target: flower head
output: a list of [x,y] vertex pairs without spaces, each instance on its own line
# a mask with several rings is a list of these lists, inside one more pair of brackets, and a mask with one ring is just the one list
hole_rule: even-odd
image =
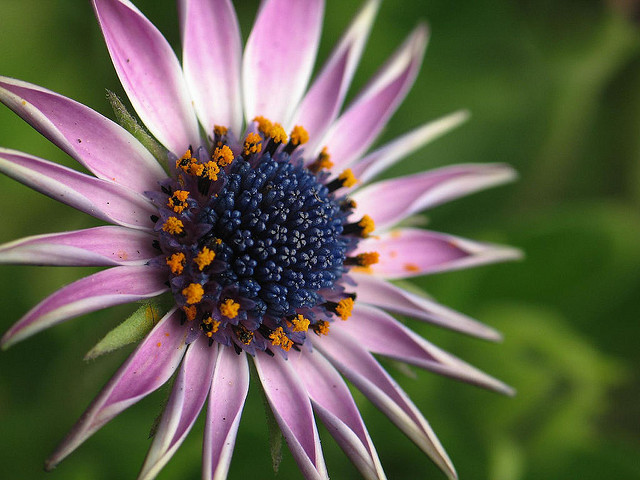
[[465,120],[463,111],[425,125],[372,152],[366,153],[413,83],[427,43],[427,29],[420,24],[356,99],[343,111],[343,103],[380,1],[367,1],[308,90],[319,40],[324,6],[323,0],[265,0],[243,51],[235,12],[229,0],[182,0],[183,66],[161,34],[129,0],[92,0],[117,73],[137,115],[162,147],[150,148],[151,139],[131,132],[79,103],[26,82],[0,77],[0,100],[89,170],[93,177],[18,151],[0,149],[0,171],[28,186],[113,225],[33,237],[0,246],[0,262],[110,267],[59,290],[28,312],[1,338],[4,347],[73,317],[110,306],[165,295],[173,304],[99,395],[46,464],[51,469],[115,415],[164,384],[177,371],[173,389],[139,478],[153,478],[184,440],[208,398],[203,459],[203,478],[225,478],[249,384],[248,361],[254,363],[267,400],[305,478],[328,478],[313,413],[317,414],[366,478],[384,478],[382,467],[344,378],[357,387],[452,478],[456,471],[420,412],[372,355],[383,355],[508,394],[510,388],[428,343],[386,312],[395,312],[480,337],[496,338],[498,333],[434,302],[393,285],[392,280],[518,257],[514,250],[424,230],[395,227],[402,220],[429,207],[514,178],[513,170],[503,165],[460,165],[369,184],[377,173]]

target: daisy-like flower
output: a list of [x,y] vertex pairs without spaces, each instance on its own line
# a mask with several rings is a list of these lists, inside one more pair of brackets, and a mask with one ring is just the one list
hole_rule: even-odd
[[45,465],[51,469],[112,418],[175,376],[173,387],[139,478],[154,478],[183,441],[208,399],[203,452],[203,478],[226,478],[249,384],[249,363],[253,363],[271,410],[305,479],[328,479],[314,416],[319,418],[366,479],[386,478],[376,452],[344,378],[350,381],[451,478],[457,474],[425,418],[374,357],[374,353],[507,394],[510,388],[431,344],[387,313],[394,312],[482,338],[497,339],[497,332],[426,298],[399,288],[389,281],[518,257],[517,251],[420,229],[395,227],[404,219],[425,209],[513,178],[509,166],[466,164],[368,184],[379,172],[466,119],[463,111],[425,125],[368,154],[369,149],[414,82],[429,38],[425,25],[419,25],[346,109],[341,108],[380,2],[367,0],[308,90],[320,36],[324,5],[323,0],[264,0],[244,50],[231,0],[179,0],[182,40],[182,66],[161,32],[128,0],[92,0],[113,63],[133,108],[157,143],[122,113],[126,129],[83,105],[36,85],[0,77],[0,100],[94,175],[88,175],[15,150],[0,149],[0,171],[28,186],[112,225],[27,238],[0,246],[0,263],[110,267],[64,287],[34,307],[3,336],[3,348],[51,326],[101,308],[164,296],[173,304],[104,388]]

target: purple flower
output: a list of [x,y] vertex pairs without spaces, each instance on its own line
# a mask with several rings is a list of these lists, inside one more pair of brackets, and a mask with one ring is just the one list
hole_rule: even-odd
[[428,36],[426,26],[419,25],[346,110],[341,108],[380,2],[367,1],[316,78],[307,89],[315,60],[324,9],[323,0],[264,0],[243,53],[237,19],[230,0],[179,0],[183,50],[183,67],[162,35],[128,0],[92,0],[116,71],[136,113],[159,145],[129,122],[127,130],[87,107],[41,87],[0,76],[0,100],[92,173],[93,177],[20,152],[0,148],[0,171],[28,186],[112,225],[27,238],[0,246],[0,263],[110,267],[58,290],[27,313],[2,338],[3,348],[65,320],[111,306],[165,296],[173,305],[106,386],[46,463],[52,468],[113,417],[176,376],[173,389],[139,478],[153,478],[182,443],[208,398],[203,457],[203,478],[226,478],[249,382],[249,361],[254,364],[270,407],[305,479],[328,478],[314,418],[319,417],[365,478],[385,478],[377,453],[343,377],[350,381],[451,478],[457,476],[447,454],[414,404],[376,360],[374,353],[507,394],[510,388],[432,345],[387,313],[394,312],[482,338],[499,339],[499,333],[441,305],[392,284],[392,280],[517,258],[518,251],[421,229],[397,227],[407,217],[444,202],[515,178],[508,165],[460,165],[365,185],[378,173],[466,119],[462,111],[425,125],[372,152],[366,153],[410,88],[420,67]]

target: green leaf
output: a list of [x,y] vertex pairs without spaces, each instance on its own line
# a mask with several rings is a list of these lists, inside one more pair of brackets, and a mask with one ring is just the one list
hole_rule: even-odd
[[161,316],[161,313],[158,305],[153,303],[145,303],[127,319],[112,330],[101,340],[85,355],[84,360],[92,360],[104,354],[109,353],[124,346],[141,340],[153,327]]
[[118,123],[135,137],[162,165],[167,166],[167,150],[159,144],[137,121],[128,111],[123,103],[115,93],[107,90],[107,97],[114,111]]

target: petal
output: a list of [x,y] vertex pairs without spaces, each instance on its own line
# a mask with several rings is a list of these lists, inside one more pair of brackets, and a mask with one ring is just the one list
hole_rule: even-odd
[[292,453],[306,480],[328,479],[317,430],[310,402],[306,391],[291,364],[278,355],[271,357],[262,352],[258,352],[254,358],[254,362],[269,404]]
[[421,65],[428,38],[427,26],[420,25],[410,36],[353,103],[331,127],[324,139],[316,148],[326,145],[335,169],[339,170],[348,166],[356,160],[370,147],[408,92],[416,77]]
[[425,124],[381,147],[368,155],[354,165],[350,167],[356,178],[363,184],[368,182],[374,177],[401,160],[463,123],[470,117],[467,110],[461,110]]
[[208,339],[201,334],[196,341],[189,345],[172,389],[171,395],[165,408],[159,425],[155,433],[153,441],[138,479],[153,479],[170,459],[182,443],[194,424],[203,406],[210,388],[217,352],[217,344],[209,348]]
[[166,147],[179,156],[191,145],[201,145],[198,126],[179,63],[169,44],[153,24],[128,0],[93,0],[94,9],[103,33],[108,50],[121,83],[139,117],[157,139]]
[[45,465],[46,470],[51,470],[89,437],[109,421],[124,410],[160,387],[171,377],[178,366],[185,350],[185,328],[180,325],[179,315],[174,310],[165,316],[154,328],[108,383],[82,416],[62,443],[58,446]]
[[181,0],[182,23],[183,65],[185,79],[194,102],[197,114],[206,132],[211,135],[215,124],[231,127],[237,136],[242,134],[241,65],[242,48],[240,31],[236,15],[230,0]]
[[237,355],[231,347],[220,346],[209,397],[207,417],[205,426],[203,456],[203,480],[226,480],[234,447],[239,424],[249,386],[249,369],[245,353]]
[[411,401],[406,394],[379,364],[372,355],[350,336],[337,327],[331,329],[331,334],[325,337],[313,339],[313,345],[321,350],[338,370],[420,448],[452,479],[457,478],[454,467],[435,434],[426,420]]
[[370,215],[375,222],[377,231],[385,230],[411,215],[434,206],[486,188],[514,180],[517,174],[511,167],[501,164],[469,164],[441,168],[426,172],[379,182],[368,186],[356,192],[351,197],[358,203],[353,217],[360,218],[364,214]]
[[357,282],[356,290],[358,302],[370,304],[440,326],[476,337],[494,341],[498,341],[503,338],[499,332],[462,314],[422,296],[416,295],[398,287],[380,278],[369,275],[353,273],[349,275]]
[[514,393],[513,389],[501,382],[440,349],[415,333],[384,312],[374,307],[363,305],[357,305],[354,309],[352,317],[346,322],[340,322],[335,328],[348,332],[352,338],[357,338],[358,343],[371,352],[416,365],[427,370],[465,382],[510,395]]
[[311,139],[317,139],[323,135],[328,127],[337,117],[359,62],[370,32],[374,20],[382,0],[369,0],[363,7],[355,18],[317,77],[302,101],[293,123],[303,125],[308,132]]
[[0,172],[1,172],[37,191],[88,214],[105,221],[136,229],[152,230],[153,225],[148,217],[157,213],[155,207],[143,196],[115,183],[95,178],[33,156],[11,150],[0,148]]
[[0,76],[0,101],[10,108],[42,134],[99,178],[112,181],[140,192],[155,188],[158,182],[167,177],[166,173],[150,153],[132,135],[115,123],[89,108],[79,103],[48,90],[28,83]]
[[287,125],[304,92],[313,68],[320,38],[324,8],[324,0],[266,0],[261,6],[252,31],[246,45],[243,62],[243,85],[245,116],[248,121],[259,115],[264,116],[275,122]]
[[127,265],[143,265],[159,253],[152,247],[153,237],[147,232],[114,226],[107,226],[75,231],[34,236],[0,245],[0,264],[46,265],[69,266],[104,266]]
[[169,289],[164,283],[167,278],[164,270],[146,266],[121,266],[111,268],[83,278],[64,287],[42,301],[32,309],[14,325],[9,330],[2,338],[0,344],[4,349],[19,341],[40,331],[69,319],[88,313],[116,305],[134,302],[140,300],[157,296]]
[[513,248],[477,242],[450,235],[425,230],[407,228],[396,229],[362,241],[354,252],[354,256],[360,253],[373,251],[379,253],[379,262],[366,268],[369,273],[391,279],[398,279],[438,272],[467,268],[479,265],[521,258],[521,252]]
[[312,352],[289,352],[289,361],[303,383],[312,401],[315,412],[321,419],[331,434],[366,479],[382,479],[386,478],[373,444],[351,394],[345,382],[329,361],[324,358],[317,349]]

